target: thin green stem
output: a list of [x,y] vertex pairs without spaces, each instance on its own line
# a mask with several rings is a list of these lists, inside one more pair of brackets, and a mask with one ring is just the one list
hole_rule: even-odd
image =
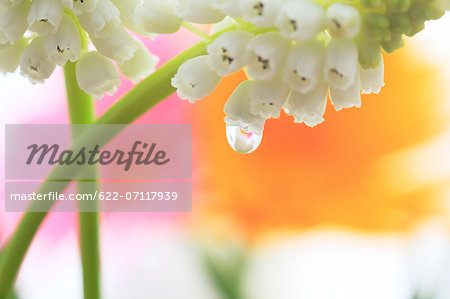
[[207,42],[211,42],[211,36],[207,34],[195,25],[191,23],[184,21],[183,20],[182,27],[183,27],[198,36],[204,41]]
[[[97,212],[83,212],[83,205],[87,204],[91,205],[93,203],[80,201],[79,225],[80,241],[83,275],[84,299],[100,299],[100,265],[99,242],[99,218]],[[75,63],[69,62],[64,66],[64,71],[69,111],[71,124],[92,124],[95,120],[95,107],[92,97],[81,90],[78,85],[75,73]],[[94,183],[88,184],[78,184],[78,193],[83,194],[94,194],[98,186]],[[82,132],[79,126],[73,126],[72,133],[74,138],[78,137]],[[96,177],[95,173],[88,177]],[[87,171],[97,171],[91,169]]]

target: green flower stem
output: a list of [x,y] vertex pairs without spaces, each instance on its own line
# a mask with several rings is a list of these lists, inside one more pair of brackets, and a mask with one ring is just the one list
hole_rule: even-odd
[[[175,75],[180,65],[187,60],[206,53],[206,43],[201,42],[186,50],[163,66],[135,87],[113,106],[101,117],[93,124],[129,124],[170,95],[175,91],[170,82],[172,77]],[[17,274],[22,261],[26,253],[37,230],[47,214],[46,212],[26,212],[21,220],[15,232],[4,249],[2,258],[0,261],[0,298],[5,298],[11,289],[15,278]],[[87,142],[94,142],[97,144],[105,144],[115,136],[111,134],[106,134],[99,129],[94,128],[85,130],[75,139],[73,148],[79,147]],[[41,187],[38,192],[45,193],[52,191],[62,192],[66,184],[58,184],[57,189],[50,182],[62,177],[69,177],[73,179],[78,174],[74,172],[67,173],[59,167],[55,167],[45,182]],[[54,202],[48,202],[48,211]],[[213,38],[221,34],[219,33],[212,36]],[[42,201],[38,205],[42,206]],[[230,27],[227,31],[232,30]],[[36,204],[32,202],[31,205]]]
[[[84,298],[89,299],[100,299],[100,265],[99,242],[99,217],[97,212],[83,212],[84,205],[90,205],[93,203],[80,201],[79,225],[80,241],[83,275]],[[80,89],[76,79],[75,68],[76,64],[71,62],[67,62],[64,68],[64,72],[70,119],[72,124],[92,124],[95,120],[95,106],[92,97]],[[83,194],[94,194],[99,184],[90,183],[92,184],[78,184],[78,193]],[[73,137],[75,138],[81,134],[80,127],[74,126],[72,130]],[[96,177],[95,173],[88,177]],[[97,205],[99,203],[95,202],[93,204]]]

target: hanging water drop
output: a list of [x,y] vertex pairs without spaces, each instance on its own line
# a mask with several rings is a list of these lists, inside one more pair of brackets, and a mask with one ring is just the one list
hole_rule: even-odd
[[242,129],[238,126],[228,125],[226,127],[226,132],[229,145],[237,152],[243,154],[248,154],[254,152],[258,148],[261,143],[262,139],[262,134],[260,135]]

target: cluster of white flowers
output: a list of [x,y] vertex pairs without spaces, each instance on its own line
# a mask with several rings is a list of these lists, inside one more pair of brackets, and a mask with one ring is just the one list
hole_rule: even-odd
[[[363,15],[359,5],[338,3],[322,5],[312,0],[211,0],[210,7],[235,18],[236,22],[224,21],[236,25],[237,29],[222,34],[208,46],[206,55],[195,58],[182,65],[172,81],[172,85],[177,88],[179,97],[192,103],[210,94],[216,87],[222,77],[244,68],[249,79],[238,86],[225,105],[227,136],[232,148],[241,153],[252,153],[261,142],[264,125],[268,118],[279,118],[281,110],[293,117],[296,123],[303,123],[312,127],[322,123],[327,102],[328,94],[336,110],[353,107],[361,107],[361,94],[379,93],[384,84],[384,66],[381,51],[381,45],[387,53],[400,47],[401,34],[413,33],[412,22],[406,24],[388,20],[401,12],[414,11],[406,19],[417,22],[418,16],[422,16],[410,1],[401,1],[380,0],[381,5],[395,2],[390,14],[383,15],[372,1],[368,1]],[[422,22],[432,17],[424,15]],[[398,35],[390,35],[391,31],[397,31]]]

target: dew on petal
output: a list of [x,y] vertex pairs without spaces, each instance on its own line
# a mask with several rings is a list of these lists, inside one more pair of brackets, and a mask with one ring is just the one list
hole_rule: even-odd
[[260,135],[244,130],[239,126],[231,125],[227,125],[226,128],[227,140],[232,149],[239,153],[244,154],[248,154],[254,152],[258,148],[261,143],[262,139],[262,134]]

